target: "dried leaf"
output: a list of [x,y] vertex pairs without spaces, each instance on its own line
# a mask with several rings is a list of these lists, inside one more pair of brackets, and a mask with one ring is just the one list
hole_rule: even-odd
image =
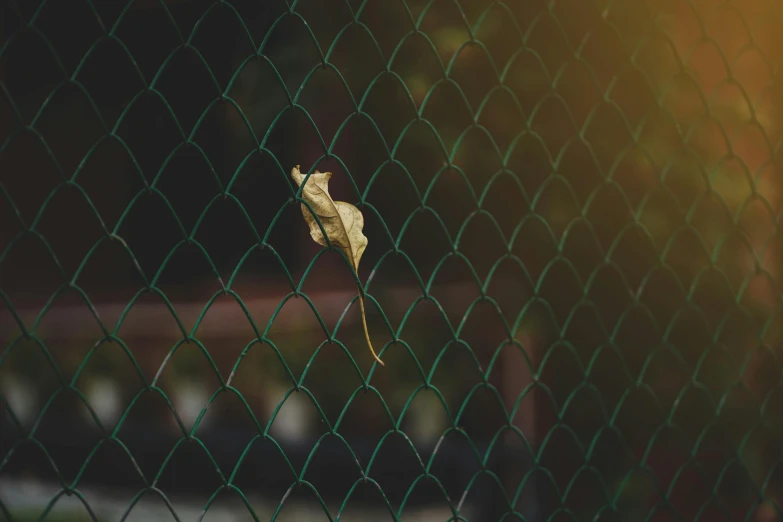
[[[310,234],[314,241],[324,247],[328,244],[313,213],[316,214],[332,245],[342,250],[357,273],[360,260],[368,244],[368,239],[362,232],[364,222],[362,212],[352,204],[340,201],[334,201],[328,191],[328,183],[331,177],[331,172],[322,173],[316,170],[308,179],[306,184],[302,191],[302,197],[310,206],[313,212],[309,210],[305,204],[301,204],[301,210],[310,230]],[[363,296],[360,290],[359,299],[362,319],[366,340],[374,358],[382,365],[371,344],[367,327]],[[301,173],[298,164],[291,172],[292,177],[299,187],[305,181],[306,174]]]

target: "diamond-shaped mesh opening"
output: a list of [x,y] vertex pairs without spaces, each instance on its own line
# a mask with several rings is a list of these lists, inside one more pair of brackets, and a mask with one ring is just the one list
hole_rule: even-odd
[[[268,1],[208,0],[9,0],[0,10],[0,515],[3,520],[378,520],[467,521],[710,520],[769,521],[783,519],[783,348],[783,4],[766,0],[579,1],[401,0]],[[338,251],[315,244],[306,230],[291,169],[299,164],[303,172],[331,171],[331,194],[360,208],[369,245],[356,275]],[[360,281],[369,335],[386,365],[378,365],[367,350],[355,281]]]

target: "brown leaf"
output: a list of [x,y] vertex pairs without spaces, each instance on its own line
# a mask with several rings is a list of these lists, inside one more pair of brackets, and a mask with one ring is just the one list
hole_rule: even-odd
[[[304,217],[309,227],[311,237],[317,243],[323,246],[327,246],[327,242],[313,212],[317,216],[332,245],[342,250],[352,265],[358,276],[358,269],[359,263],[368,243],[367,237],[363,235],[362,230],[364,223],[363,216],[360,210],[353,205],[340,201],[334,201],[328,191],[328,183],[331,177],[331,172],[322,173],[316,170],[308,179],[302,191],[302,198],[312,207],[312,213],[303,202],[301,208]],[[364,301],[360,290],[359,299],[366,340],[374,358],[382,365],[384,364],[375,353],[369,338],[364,307]],[[291,176],[300,187],[307,176],[301,172],[298,165],[292,169]]]

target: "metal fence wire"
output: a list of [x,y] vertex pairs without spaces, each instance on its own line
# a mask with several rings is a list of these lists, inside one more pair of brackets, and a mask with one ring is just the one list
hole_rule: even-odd
[[[778,0],[267,0],[7,0],[0,7],[0,515],[3,520],[154,520],[783,521],[783,3]],[[357,274],[341,251],[314,243],[300,210],[302,192],[290,176],[297,164],[304,173],[331,172],[330,194],[359,208],[369,242]],[[375,363],[366,346],[358,303],[363,295],[369,335],[385,366]]]

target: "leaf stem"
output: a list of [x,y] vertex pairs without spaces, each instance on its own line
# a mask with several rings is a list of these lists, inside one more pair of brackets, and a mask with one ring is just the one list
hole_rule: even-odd
[[373,357],[381,366],[385,366],[382,360],[378,356],[374,350],[369,337],[368,329],[366,321],[366,317],[363,297],[362,296],[361,290],[359,290],[359,301],[361,310],[361,314],[366,340]]

